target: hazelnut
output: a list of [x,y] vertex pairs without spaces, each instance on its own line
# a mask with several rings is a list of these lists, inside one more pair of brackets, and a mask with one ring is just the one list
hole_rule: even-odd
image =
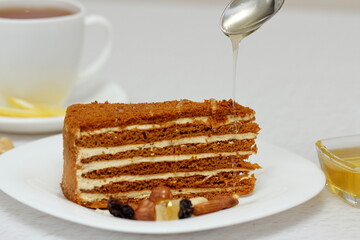
[[172,197],[171,189],[169,187],[163,186],[158,186],[153,189],[150,195],[149,200],[155,203],[158,203],[164,200],[168,200],[172,199],[173,195]]
[[141,202],[140,203],[135,211],[134,217],[132,217],[136,220],[150,221],[154,221],[156,216],[155,207],[155,203],[147,199],[146,199]]

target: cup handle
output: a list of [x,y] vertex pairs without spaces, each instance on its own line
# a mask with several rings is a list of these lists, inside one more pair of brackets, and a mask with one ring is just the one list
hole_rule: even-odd
[[105,29],[106,31],[106,41],[105,45],[102,50],[97,59],[93,61],[90,65],[80,72],[79,77],[76,83],[79,84],[84,82],[101,69],[108,59],[109,58],[112,47],[112,27],[109,21],[105,18],[101,16],[97,15],[87,15],[89,16],[85,16],[85,27],[87,28],[90,26],[99,26]]

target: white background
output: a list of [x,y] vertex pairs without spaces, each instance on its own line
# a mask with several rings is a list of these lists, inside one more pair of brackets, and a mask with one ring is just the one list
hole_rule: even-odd
[[[259,30],[244,40],[240,45],[237,86],[237,102],[256,109],[258,121],[262,129],[259,138],[292,151],[312,161],[317,162],[314,144],[317,139],[360,133],[359,89],[360,85],[360,1],[339,1],[314,1],[288,0],[278,14]],[[108,64],[98,79],[119,83],[126,91],[131,102],[160,101],[185,98],[195,100],[207,98],[230,98],[232,93],[232,53],[229,39],[222,34],[219,27],[219,18],[228,1],[222,0],[139,0],[135,1],[115,0],[82,0],[89,12],[104,15],[112,22],[114,30],[114,49]],[[320,194],[304,204],[282,213],[256,221],[216,230],[196,233],[166,236],[149,236],[103,231],[67,222],[33,210],[13,200],[0,191],[0,239],[190,239],[356,239],[359,235],[360,211],[347,205],[324,189]],[[86,43],[84,64],[96,54],[102,40],[99,33],[94,30],[89,32],[90,40]],[[12,137],[17,146],[44,135],[25,136],[0,133]],[[95,90],[99,83],[95,82],[91,91]]]

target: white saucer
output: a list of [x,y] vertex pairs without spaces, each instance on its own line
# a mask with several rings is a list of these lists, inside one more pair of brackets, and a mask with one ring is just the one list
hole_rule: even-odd
[[[0,117],[0,132],[15,133],[24,133],[28,134],[43,133],[53,133],[62,131],[64,117],[35,118],[20,118],[4,117]],[[113,83],[108,83],[102,87],[97,91],[86,96],[80,99],[73,97],[68,101],[66,105],[77,103],[89,103],[94,101],[103,102],[107,101],[112,102],[128,102],[127,96],[124,90],[120,86]]]

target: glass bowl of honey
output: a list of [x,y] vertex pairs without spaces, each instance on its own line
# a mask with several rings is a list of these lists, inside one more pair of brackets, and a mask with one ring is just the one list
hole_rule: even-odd
[[326,185],[333,193],[349,204],[360,209],[360,135],[351,135],[353,136],[336,137],[317,141],[316,146],[322,170],[324,171],[327,181]]

